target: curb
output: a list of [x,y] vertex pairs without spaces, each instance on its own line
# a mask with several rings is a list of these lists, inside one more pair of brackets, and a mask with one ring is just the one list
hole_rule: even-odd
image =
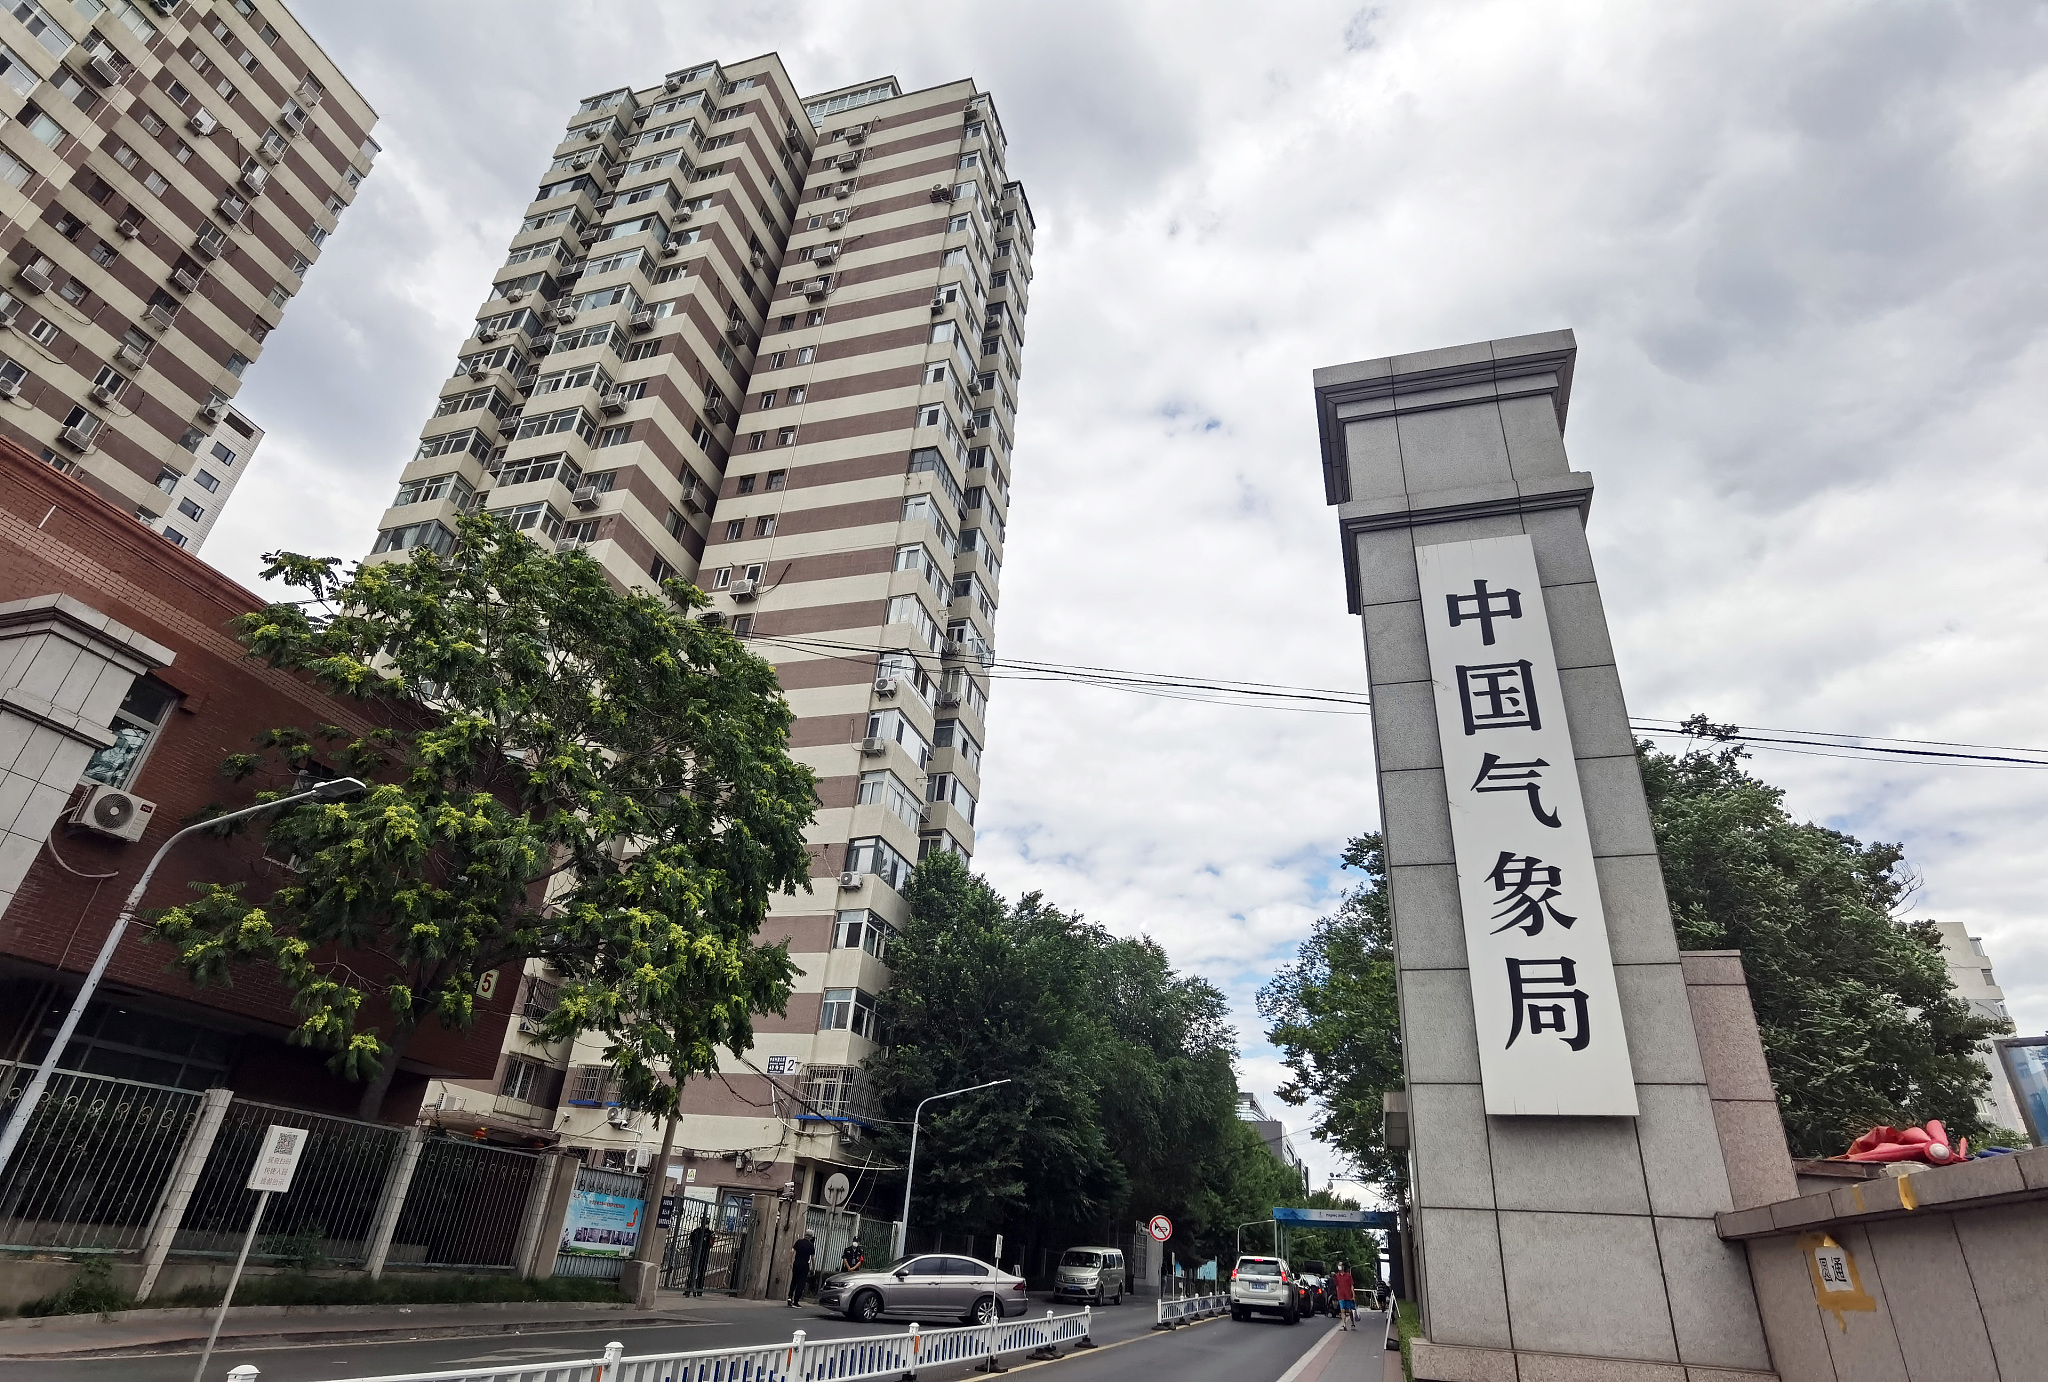
[[[560,1332],[549,1327],[564,1325],[574,1328],[596,1328],[610,1322],[591,1318],[598,1312],[583,1311],[566,1318],[524,1319],[483,1324],[430,1324],[262,1333],[223,1333],[215,1351],[227,1352],[257,1348],[329,1343],[372,1343],[508,1335],[530,1332]],[[191,1334],[125,1343],[86,1344],[76,1348],[56,1348],[30,1353],[0,1353],[0,1363],[25,1363],[48,1361],[132,1358],[194,1352],[205,1342],[205,1330]],[[700,1317],[645,1314],[634,1321],[635,1325],[682,1326],[712,1323]],[[282,1310],[287,1307],[250,1307],[254,1309]]]

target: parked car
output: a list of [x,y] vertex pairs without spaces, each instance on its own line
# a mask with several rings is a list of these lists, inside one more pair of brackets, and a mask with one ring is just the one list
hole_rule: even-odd
[[979,1260],[955,1255],[920,1254],[903,1257],[885,1267],[832,1274],[821,1283],[819,1304],[857,1322],[871,1322],[886,1315],[925,1321],[955,1318],[967,1323],[989,1323],[1006,1316],[1025,1314],[1029,1306],[1025,1280]]
[[1335,1313],[1335,1303],[1332,1297],[1325,1263],[1320,1260],[1304,1260],[1298,1264],[1298,1278],[1305,1300],[1304,1314],[1311,1315]]
[[1268,1256],[1240,1256],[1232,1272],[1230,1286],[1232,1319],[1246,1321],[1258,1314],[1275,1314],[1291,1325],[1297,1323],[1302,1312],[1302,1297],[1297,1278],[1285,1259]]
[[1054,1294],[1056,1299],[1086,1300],[1095,1303],[1119,1304],[1125,1287],[1125,1258],[1120,1249],[1102,1247],[1069,1248],[1062,1256],[1058,1265]]

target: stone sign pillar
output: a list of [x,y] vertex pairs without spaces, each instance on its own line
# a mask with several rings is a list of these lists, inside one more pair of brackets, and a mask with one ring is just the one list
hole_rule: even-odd
[[1321,368],[1314,375],[1328,501],[1338,509],[1350,606],[1363,620],[1401,1006],[1422,1339],[1414,1349],[1415,1377],[1453,1382],[1703,1382],[1705,1368],[1766,1375],[1772,1367],[1742,1252],[1717,1238],[1713,1214],[1734,1207],[1625,709],[1585,534],[1592,479],[1569,468],[1562,440],[1577,347],[1564,331]]

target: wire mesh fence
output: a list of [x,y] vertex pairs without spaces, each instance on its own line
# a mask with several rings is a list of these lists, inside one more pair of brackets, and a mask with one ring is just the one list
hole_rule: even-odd
[[511,1270],[542,1159],[533,1153],[437,1137],[423,1143],[386,1261],[392,1266],[450,1267],[477,1270]]
[[250,1260],[305,1266],[351,1266],[363,1264],[387,1177],[408,1133],[404,1129],[237,1099],[231,1104],[196,1185],[171,1251],[180,1255],[233,1257],[251,1217],[257,1194],[244,1188],[268,1126],[281,1123],[310,1133],[288,1194],[273,1196]]
[[[0,1247],[112,1252],[140,1249],[204,1098],[199,1092],[61,1070],[53,1075],[0,1181]],[[0,1061],[0,1127],[13,1120],[35,1067]]]

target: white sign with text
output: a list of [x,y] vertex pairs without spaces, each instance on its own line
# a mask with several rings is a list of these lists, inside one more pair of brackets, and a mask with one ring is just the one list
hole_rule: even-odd
[[1486,1111],[1496,1115],[1634,1116],[1638,1107],[1574,754],[1532,546],[1526,535],[1417,547],[1416,554],[1456,859]]
[[251,1191],[285,1193],[289,1191],[309,1134],[307,1130],[280,1125],[270,1125],[251,1171],[246,1188]]

